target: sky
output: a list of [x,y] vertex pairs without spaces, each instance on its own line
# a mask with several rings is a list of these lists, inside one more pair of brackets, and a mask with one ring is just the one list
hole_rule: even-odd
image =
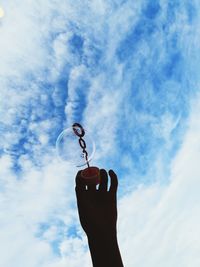
[[200,170],[198,161],[200,152],[200,77],[199,73],[200,55],[200,4],[198,0],[135,0],[96,0],[88,1],[0,0],[0,208],[0,266],[9,267],[81,267],[88,267],[92,265],[85,235],[79,223],[74,192],[74,180],[78,169],[60,160],[57,156],[55,143],[59,134],[75,122],[79,122],[89,131],[95,142],[96,152],[91,164],[107,170],[112,169],[117,173],[119,181],[118,198],[118,240],[125,267],[200,267],[199,249],[200,221]]

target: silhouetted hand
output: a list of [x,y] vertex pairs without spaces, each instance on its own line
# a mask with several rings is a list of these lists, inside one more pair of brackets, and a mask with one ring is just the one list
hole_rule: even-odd
[[76,179],[76,191],[78,208],[80,220],[82,226],[87,235],[87,236],[101,234],[109,234],[116,235],[116,230],[117,212],[116,197],[117,185],[118,183],[116,174],[112,171],[108,171],[111,178],[111,185],[109,191],[107,190],[108,180],[108,176],[106,171],[103,168],[100,172],[101,181],[100,182],[99,189],[97,190],[95,185],[88,186],[88,191],[85,186],[83,178],[81,178],[81,172],[78,172]]
[[98,190],[95,185],[91,185],[87,188],[81,175],[81,171],[78,172],[76,178],[76,189],[77,203],[80,221],[83,228],[88,238],[89,245],[93,263],[93,266],[98,267],[98,266],[105,267],[109,266],[110,267],[119,267],[123,266],[118,246],[117,239],[116,222],[117,224],[117,197],[116,197],[118,182],[116,174],[110,169],[109,174],[111,181],[109,190],[107,189],[108,185],[108,177],[107,173],[104,169],[100,169],[100,184]]

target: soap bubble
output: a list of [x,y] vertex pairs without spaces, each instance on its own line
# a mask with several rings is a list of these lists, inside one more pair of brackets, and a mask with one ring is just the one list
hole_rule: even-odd
[[[81,167],[87,165],[87,161],[84,154],[82,149],[79,143],[79,136],[76,135],[73,129],[73,126],[62,131],[58,137],[56,143],[56,150],[58,155],[60,159],[72,165],[77,167]],[[82,137],[85,142],[86,146],[86,150],[88,154],[88,162],[90,162],[94,155],[95,151],[95,144],[89,132],[84,129],[84,133],[83,137]],[[74,129],[77,130],[77,133],[80,134],[80,132],[79,128]]]

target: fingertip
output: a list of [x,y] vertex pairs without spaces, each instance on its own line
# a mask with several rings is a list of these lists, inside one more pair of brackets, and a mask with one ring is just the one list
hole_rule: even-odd
[[76,188],[75,186],[76,191],[83,191],[85,189],[85,185],[81,176],[81,170],[77,172],[76,179],[75,178],[76,182]]
[[76,180],[75,178],[76,184],[76,185],[80,182],[81,174],[81,170],[79,170],[76,175]]
[[118,183],[118,179],[116,173],[111,169],[110,171],[109,169],[109,173],[111,180],[110,191],[115,192],[117,191]]
[[80,170],[78,171],[76,176],[80,176],[82,171],[83,170]]
[[100,178],[99,191],[107,191],[108,177],[107,173],[105,169],[100,169]]
[[100,169],[100,174],[103,173],[101,174],[106,174],[107,173],[105,169]]
[[116,173],[111,169],[109,170],[109,174],[111,174],[111,175]]

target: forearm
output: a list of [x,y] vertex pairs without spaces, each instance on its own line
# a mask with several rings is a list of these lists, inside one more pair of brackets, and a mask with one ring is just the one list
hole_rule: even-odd
[[108,235],[100,235],[98,236],[92,237],[88,237],[88,241],[91,255],[93,264],[93,267],[123,267],[123,265],[119,249],[116,235],[112,236]]

